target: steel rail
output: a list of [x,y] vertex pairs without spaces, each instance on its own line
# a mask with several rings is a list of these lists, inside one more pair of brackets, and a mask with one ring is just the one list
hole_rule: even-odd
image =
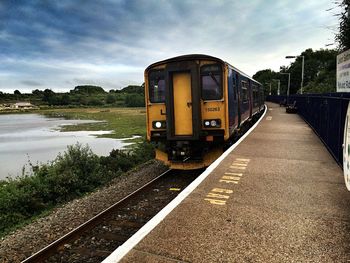
[[140,192],[153,183],[163,177],[174,170],[170,169],[163,173],[142,186],[117,202],[77,227],[50,244],[24,260],[20,263],[25,263],[38,262],[43,261],[52,255],[56,252],[67,243],[72,240],[76,239],[84,232],[89,229],[94,227],[97,223],[101,221],[112,212],[112,211],[135,195]]

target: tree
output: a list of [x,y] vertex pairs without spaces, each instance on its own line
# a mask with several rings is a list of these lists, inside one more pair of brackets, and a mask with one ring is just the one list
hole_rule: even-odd
[[124,87],[121,91],[122,93],[126,93],[130,94],[135,93],[139,94],[144,95],[144,87],[135,85],[130,85],[126,87]]
[[[331,92],[335,91],[336,83],[335,77],[336,61],[337,51],[333,50],[326,50],[322,49],[315,51],[311,49],[307,49],[301,53],[301,56],[304,56],[304,92],[312,93],[325,92]],[[293,63],[288,67],[287,72],[291,73],[291,79],[290,94],[294,94],[300,92],[301,76],[302,63],[302,59],[299,55]],[[320,90],[316,85],[321,85],[324,87]],[[327,83],[323,83],[322,80],[324,80],[327,79]]]
[[108,104],[112,104],[116,102],[116,98],[115,95],[111,94],[108,94],[106,97],[106,103]]
[[51,98],[53,98],[55,94],[52,90],[48,89],[45,89],[43,93],[43,98],[41,99],[45,102],[46,102],[51,105],[53,101],[53,99]]
[[[300,54],[304,57],[304,80],[303,91],[306,93],[314,93],[335,92],[336,82],[335,78],[336,74],[336,61],[337,51],[333,50],[326,50],[322,49],[315,51],[311,49],[307,49]],[[284,66],[280,68],[280,72],[275,72],[270,69],[260,70],[252,77],[265,86],[265,94],[269,94],[269,83],[271,83],[272,89],[272,95],[277,94],[277,81],[273,81],[273,79],[279,79],[281,84],[281,95],[287,94],[288,76],[280,74],[278,73],[290,73],[291,80],[290,85],[290,94],[295,94],[300,92],[302,63],[302,59],[299,55],[288,67]]]
[[70,93],[88,94],[90,95],[91,94],[102,93],[106,93],[104,89],[103,88],[99,86],[89,85],[80,85],[75,87],[74,90],[71,90]]
[[62,95],[61,102],[60,104],[63,105],[69,105],[71,101],[70,98],[70,96],[66,93]]
[[99,100],[99,99],[94,97],[94,98],[89,99],[88,101],[88,105],[93,106],[102,106],[104,104],[103,101]]
[[36,89],[32,91],[32,94],[37,96],[41,96],[43,93],[44,92],[38,89]]
[[265,95],[268,95],[270,91],[270,82],[271,84],[272,90],[272,94],[277,94],[277,85],[275,81],[272,80],[274,79],[278,79],[279,77],[278,73],[273,71],[270,69],[264,69],[266,70],[261,70],[255,73],[253,77],[253,78],[262,84],[264,88],[264,91]]
[[338,43],[338,46],[340,51],[344,51],[348,49],[350,49],[350,0],[344,0],[340,3],[340,8],[341,6],[342,10],[340,14],[339,13],[340,17],[339,31],[335,38],[335,39]]
[[127,94],[125,98],[125,105],[128,107],[144,107],[145,105],[145,100],[143,95],[137,94]]
[[19,90],[15,90],[14,93],[16,95],[21,95],[21,92]]

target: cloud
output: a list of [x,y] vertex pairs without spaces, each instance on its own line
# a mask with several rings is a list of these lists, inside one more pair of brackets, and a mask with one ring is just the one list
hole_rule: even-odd
[[27,86],[42,86],[43,84],[39,82],[31,80],[22,80],[21,83]]
[[160,0],[70,1],[66,0],[56,1],[22,1],[1,1],[0,6],[0,60],[0,90],[28,89],[28,83],[22,81],[35,79],[45,88],[57,90],[68,90],[79,84],[77,80],[86,80],[109,89],[119,88],[131,83],[140,85],[143,81],[143,69],[153,62],[174,56],[192,53],[202,53],[220,57],[251,75],[258,70],[271,67],[277,70],[283,61],[285,54],[297,54],[309,47],[316,49],[322,47],[334,35],[323,26],[336,23],[336,18],[324,11],[333,5],[326,0],[294,1],[253,0],[248,2],[236,1],[172,1]]

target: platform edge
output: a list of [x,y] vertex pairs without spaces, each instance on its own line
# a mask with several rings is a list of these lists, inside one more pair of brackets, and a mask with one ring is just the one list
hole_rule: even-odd
[[128,253],[148,234],[175,208],[203,181],[204,181],[209,174],[240,144],[257,126],[263,119],[266,114],[267,110],[267,106],[265,103],[265,108],[264,112],[260,118],[239,140],[228,149],[215,161],[196,179],[189,185],[175,198],[157,214],[148,222],[132,236],[122,245],[120,246],[114,251],[105,259],[101,263],[114,263],[118,262]]

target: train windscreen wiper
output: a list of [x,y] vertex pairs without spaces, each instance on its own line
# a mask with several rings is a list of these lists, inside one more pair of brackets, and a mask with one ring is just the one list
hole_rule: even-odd
[[209,72],[209,75],[213,80],[217,86],[218,87],[220,88],[220,84],[215,77],[215,75],[211,72]]

